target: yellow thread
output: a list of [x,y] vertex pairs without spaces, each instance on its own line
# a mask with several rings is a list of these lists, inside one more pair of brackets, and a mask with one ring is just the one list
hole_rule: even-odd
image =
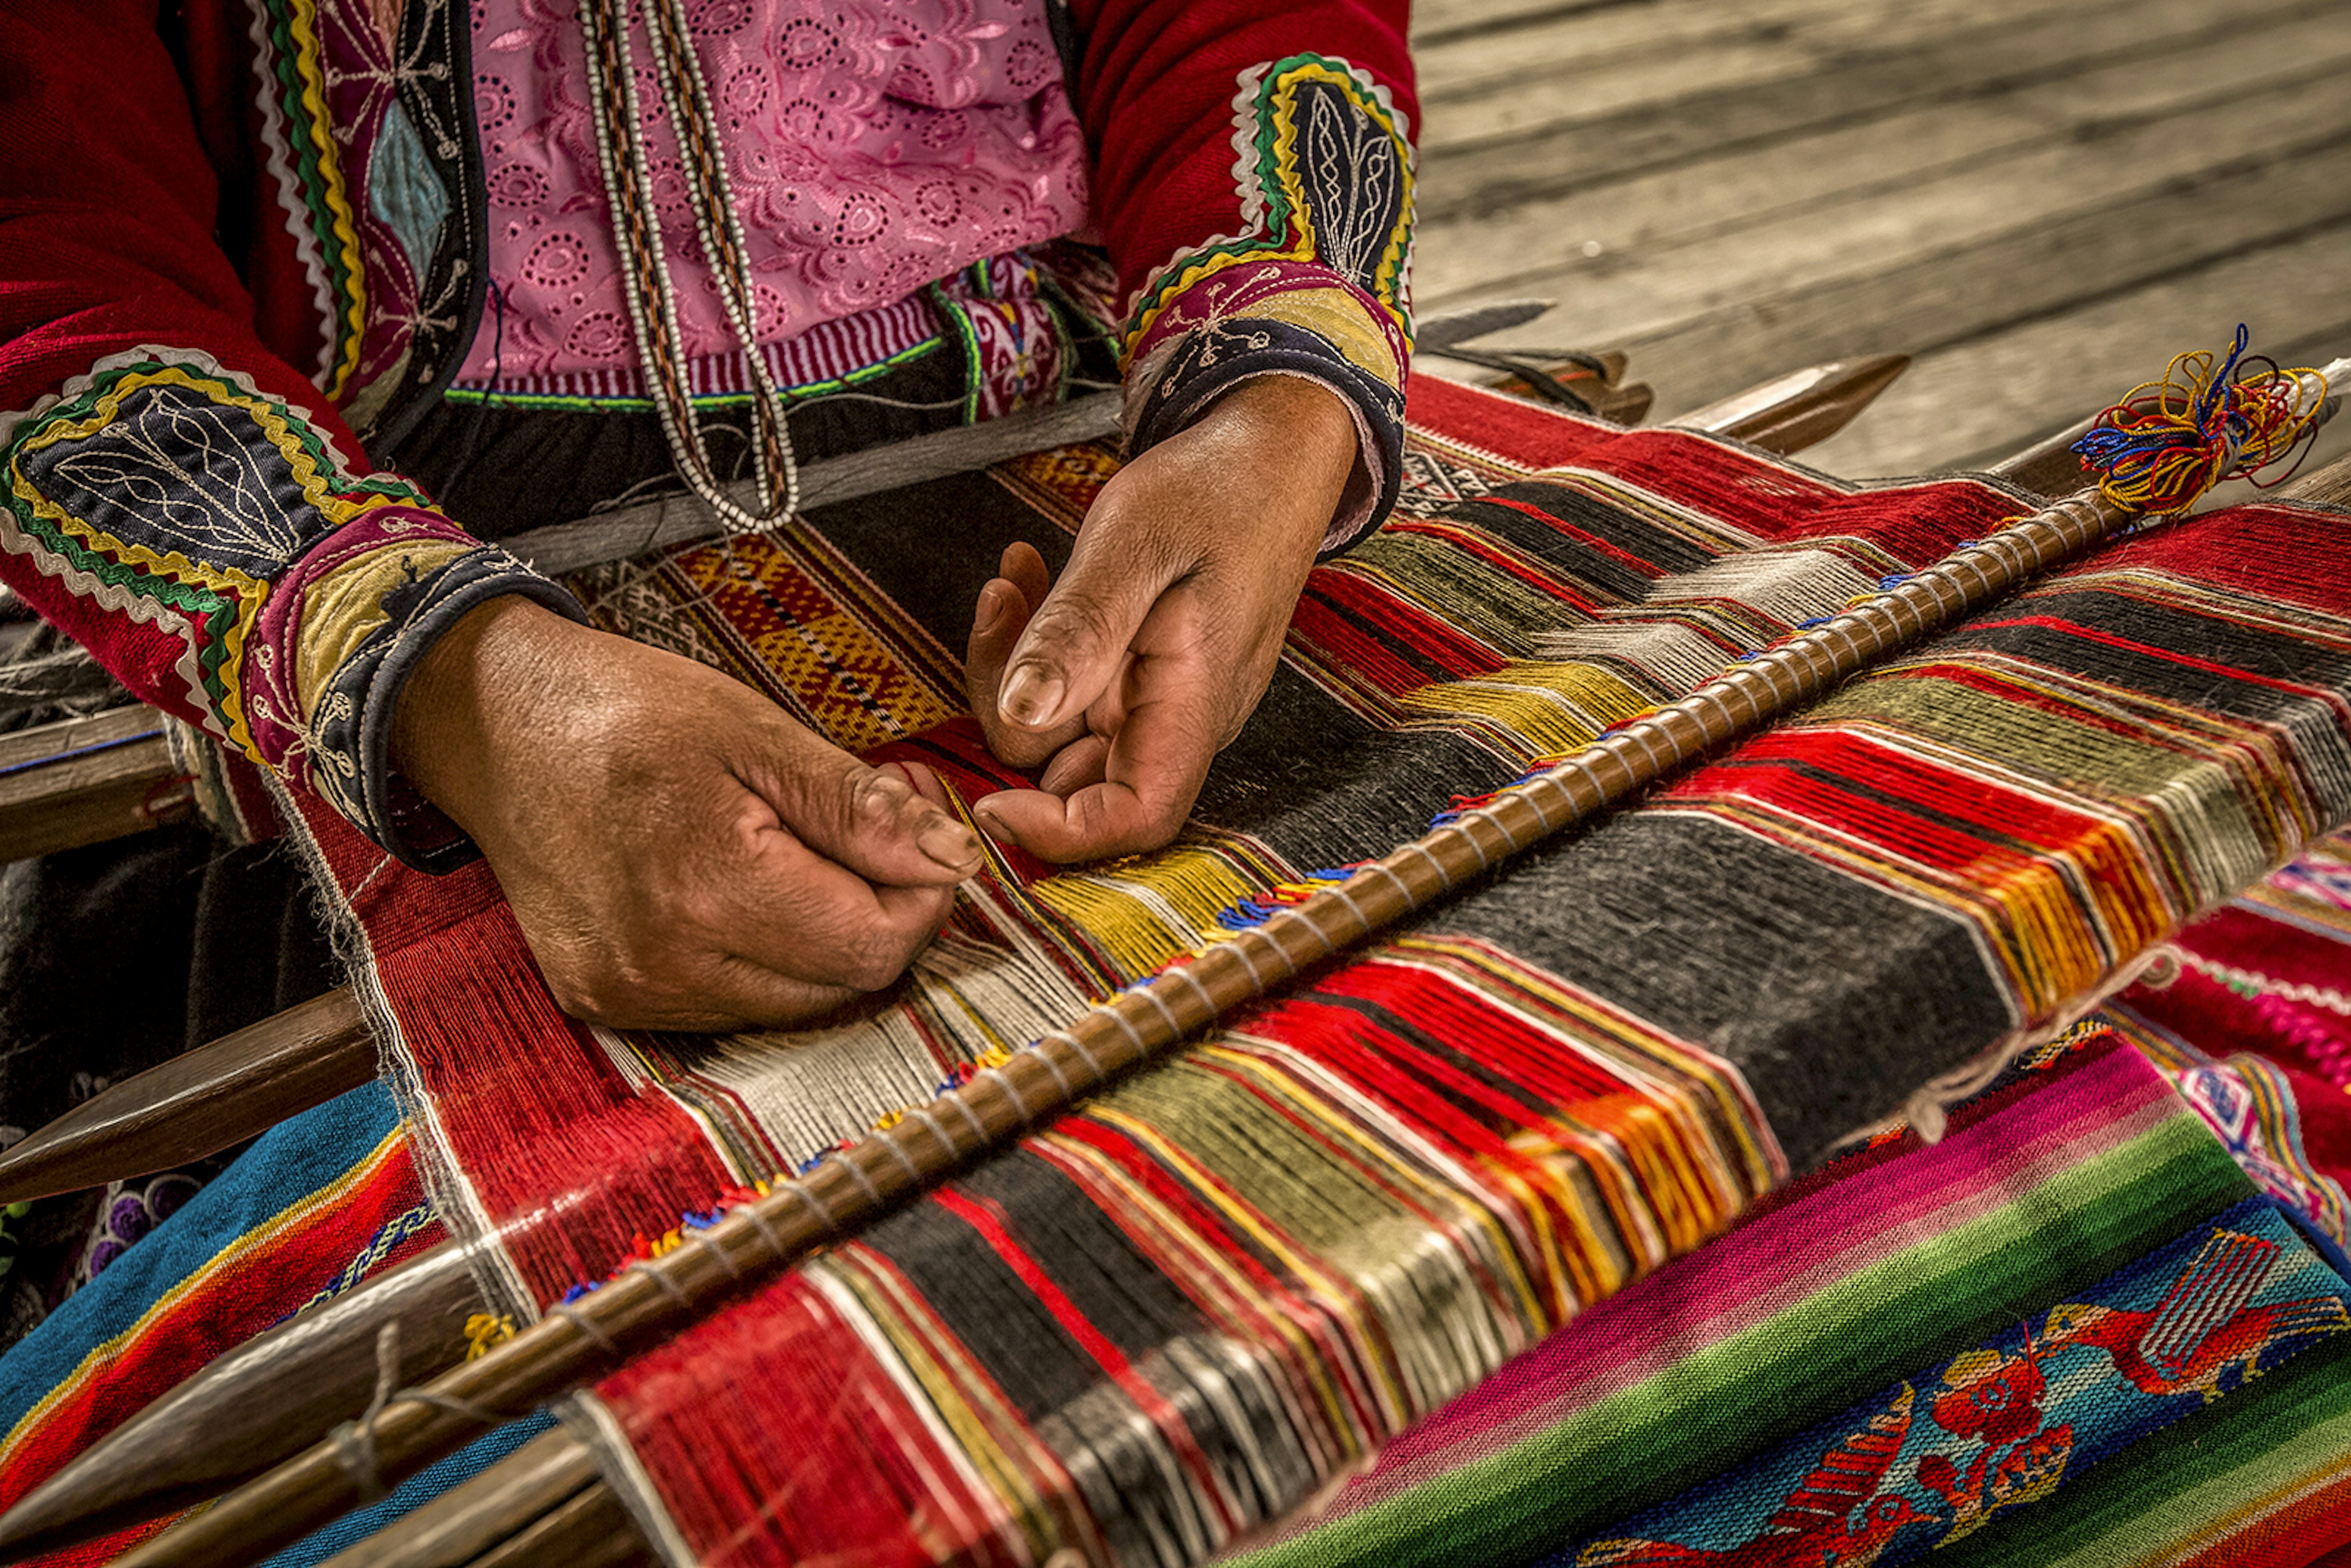
[[515,1337],[517,1330],[510,1315],[478,1312],[468,1316],[462,1330],[468,1343],[465,1360],[476,1360],[488,1354],[493,1347]]

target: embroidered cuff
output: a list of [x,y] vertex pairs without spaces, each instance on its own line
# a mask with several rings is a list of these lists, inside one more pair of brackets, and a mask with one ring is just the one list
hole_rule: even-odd
[[1148,348],[1127,372],[1125,414],[1130,453],[1139,453],[1188,426],[1220,395],[1245,381],[1267,374],[1288,374],[1315,381],[1344,398],[1354,415],[1361,448],[1360,465],[1328,528],[1321,553],[1335,553],[1379,527],[1395,502],[1402,474],[1405,343],[1393,320],[1323,268],[1306,264],[1266,263],[1239,277],[1228,269],[1204,279],[1160,310]]
[[[586,618],[573,596],[503,549],[481,544],[435,511],[381,507],[345,525],[314,547],[275,584],[247,654],[253,689],[269,692],[266,720],[257,703],[254,737],[265,760],[304,783],[397,859],[429,873],[455,869],[478,852],[455,825],[394,771],[389,754],[392,720],[402,689],[432,643],[468,612],[492,598],[517,593],[579,622]],[[280,718],[299,715],[298,728]]]
[[1232,105],[1238,233],[1189,248],[1161,267],[1137,291],[1125,341],[1130,449],[1142,450],[1183,428],[1218,394],[1248,378],[1268,373],[1307,376],[1340,393],[1355,409],[1364,470],[1332,520],[1324,552],[1343,547],[1384,520],[1396,496],[1402,469],[1403,389],[1411,346],[1405,293],[1412,239],[1413,155],[1409,127],[1388,90],[1369,73],[1336,57],[1303,53],[1240,71]]
[[197,350],[147,346],[107,358],[25,413],[0,416],[0,549],[27,558],[55,589],[43,610],[107,659],[139,695],[319,793],[393,854],[427,869],[446,869],[473,853],[455,827],[393,778],[387,757],[391,715],[402,684],[431,641],[468,609],[500,593],[521,593],[576,619],[582,613],[569,594],[504,551],[479,545],[393,475],[354,475],[307,413]]

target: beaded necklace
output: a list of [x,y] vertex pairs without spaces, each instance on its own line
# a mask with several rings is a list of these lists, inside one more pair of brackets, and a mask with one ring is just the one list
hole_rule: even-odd
[[685,22],[683,0],[643,0],[662,102],[676,131],[690,208],[729,324],[743,348],[752,387],[752,452],[759,512],[753,514],[729,496],[713,466],[691,392],[673,284],[654,210],[652,172],[636,92],[625,0],[582,0],[579,11],[586,38],[590,97],[597,131],[597,151],[613,226],[625,256],[622,275],[629,315],[652,397],[679,474],[735,536],[773,529],[789,520],[799,509],[799,476],[779,397],[758,346],[757,304],[746,260],[747,248],[733,203],[711,113],[707,86]]

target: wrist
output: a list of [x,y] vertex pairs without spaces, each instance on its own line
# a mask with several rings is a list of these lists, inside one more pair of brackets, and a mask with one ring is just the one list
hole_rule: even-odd
[[479,804],[495,777],[494,744],[501,716],[509,717],[541,684],[559,646],[584,629],[529,599],[504,594],[475,607],[442,633],[420,659],[400,693],[392,721],[391,756],[394,768],[428,800],[470,833],[476,831]]
[[1245,440],[1277,462],[1286,487],[1305,504],[1297,512],[1301,527],[1310,527],[1318,542],[1364,470],[1364,450],[1355,409],[1344,396],[1316,379],[1270,371],[1237,383],[1213,402],[1199,423],[1216,422],[1238,428]]

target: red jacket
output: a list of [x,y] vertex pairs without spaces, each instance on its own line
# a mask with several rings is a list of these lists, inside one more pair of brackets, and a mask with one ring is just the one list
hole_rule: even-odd
[[[165,16],[153,0],[18,0],[0,8],[0,579],[88,647],[133,692],[321,796],[402,859],[437,869],[471,853],[452,827],[392,774],[385,752],[400,685],[434,637],[485,598],[515,591],[576,615],[569,594],[441,514],[417,488],[369,461],[428,409],[465,352],[481,314],[483,204],[464,8],[451,0],[187,0]],[[1136,450],[1173,434],[1235,381],[1269,371],[1308,374],[1344,393],[1357,409],[1378,492],[1348,508],[1363,528],[1384,513],[1398,477],[1411,208],[1411,80],[1402,0],[1050,0],[1067,78],[1095,163],[1095,213],[1127,294],[1128,419]],[[381,193],[394,177],[436,182],[447,204],[430,255],[410,255]],[[393,101],[411,133],[382,134]]]

